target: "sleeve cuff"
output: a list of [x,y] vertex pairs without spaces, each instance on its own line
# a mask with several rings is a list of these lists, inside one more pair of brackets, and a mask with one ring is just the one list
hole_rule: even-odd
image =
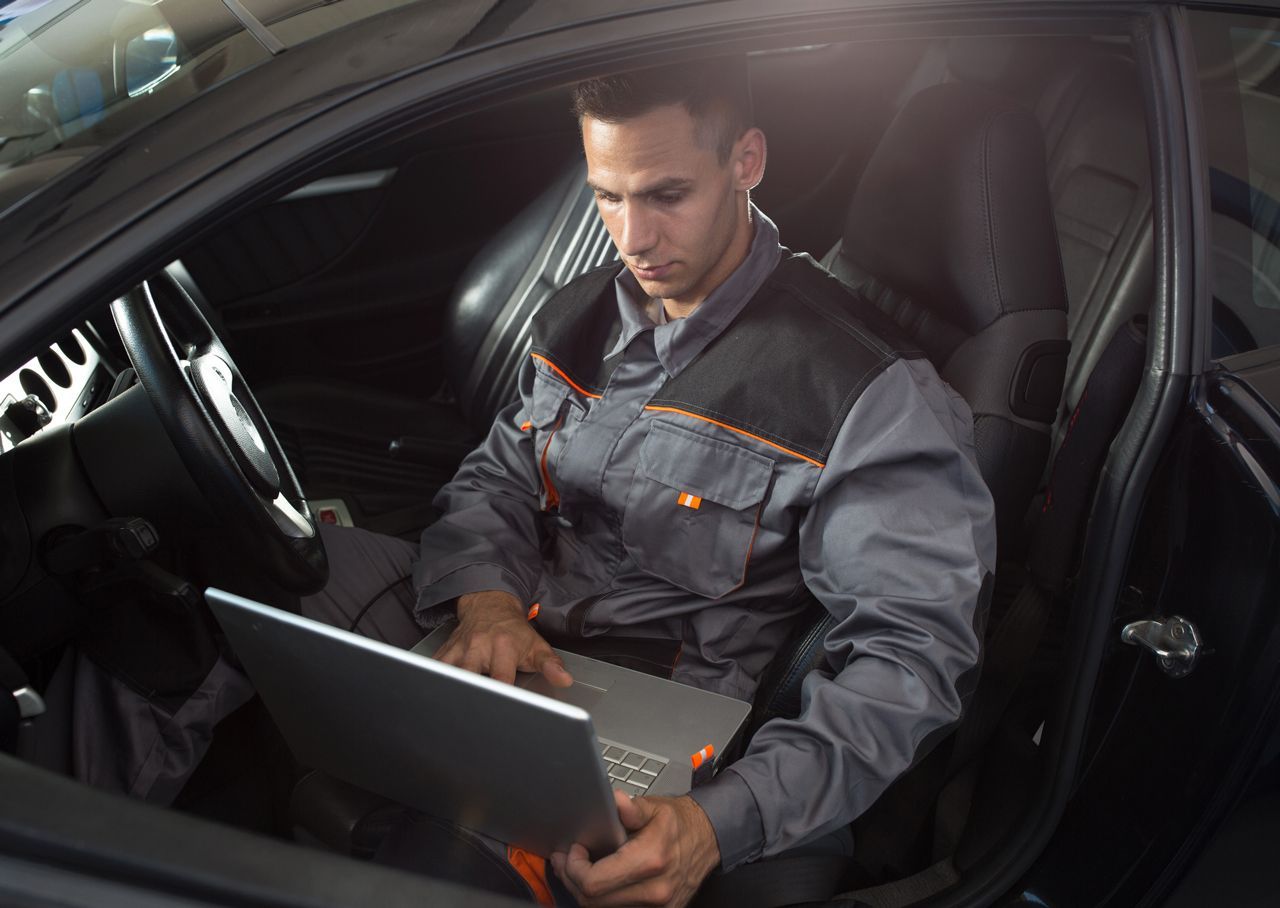
[[499,590],[508,592],[526,605],[531,596],[515,574],[498,564],[478,562],[460,567],[433,581],[421,576],[417,577],[418,592],[414,612],[420,624],[430,623],[423,613],[442,603],[466,594],[483,590]]
[[763,851],[764,839],[762,820],[755,798],[748,785],[731,767],[719,774],[714,780],[691,791],[690,796],[705,812],[715,832],[721,856],[721,871],[726,872],[745,862],[757,859]]

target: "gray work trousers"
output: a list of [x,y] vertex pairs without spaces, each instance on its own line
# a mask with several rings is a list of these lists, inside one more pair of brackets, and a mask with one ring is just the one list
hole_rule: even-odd
[[301,598],[301,612],[306,617],[349,630],[403,648],[410,648],[426,634],[413,617],[415,598],[411,575],[418,550],[417,545],[399,538],[382,535],[358,528],[338,527],[322,524],[320,531],[330,566],[330,580],[320,592]]

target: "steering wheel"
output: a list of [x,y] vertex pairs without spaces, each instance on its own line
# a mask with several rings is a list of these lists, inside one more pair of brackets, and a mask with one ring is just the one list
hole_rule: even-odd
[[[318,591],[328,579],[328,564],[323,544],[298,482],[279,443],[229,353],[189,293],[170,275],[163,272],[139,285],[112,304],[112,314],[129,359],[160,420],[186,468],[223,525],[240,534],[244,549],[276,582],[299,594]],[[163,318],[156,303],[162,299]]]

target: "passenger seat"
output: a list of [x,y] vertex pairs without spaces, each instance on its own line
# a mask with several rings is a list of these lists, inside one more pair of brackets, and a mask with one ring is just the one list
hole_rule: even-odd
[[980,84],[1022,99],[1037,115],[1045,134],[1049,183],[1068,296],[1068,335],[1071,345],[1054,447],[1061,441],[1062,431],[1103,351],[1121,326],[1150,310],[1154,292],[1154,272],[1151,186],[1143,96],[1135,63],[1119,49],[1084,40],[954,39],[948,49],[949,79]]

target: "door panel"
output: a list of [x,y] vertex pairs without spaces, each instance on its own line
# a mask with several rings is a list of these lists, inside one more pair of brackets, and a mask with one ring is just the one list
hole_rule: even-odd
[[[1274,200],[1280,193],[1280,23],[1258,17],[1191,11],[1186,14],[1196,69],[1187,78],[1201,90],[1193,106],[1204,135],[1191,140],[1207,154],[1198,179],[1209,204],[1202,221],[1209,293],[1196,300],[1203,340],[1190,395],[1149,485],[1138,527],[1127,553],[1126,579],[1108,633],[1109,644],[1093,695],[1087,737],[1070,804],[1046,854],[1025,882],[1048,904],[1130,905],[1159,904],[1245,789],[1280,718],[1280,293],[1280,233]],[[1121,641],[1122,630],[1131,622],[1180,616],[1198,628],[1206,651],[1189,675],[1174,678],[1147,650]],[[1198,245],[1189,236],[1178,244],[1189,251]]]
[[[1139,905],[1155,880],[1173,881],[1208,832],[1242,790],[1277,717],[1280,674],[1280,422],[1250,389],[1246,375],[1223,372],[1206,375],[1155,475],[1135,540],[1124,592],[1111,629],[1111,643],[1097,685],[1085,753],[1076,791],[1044,861],[1036,869],[1036,890],[1054,904]],[[1166,675],[1150,652],[1121,642],[1121,629],[1131,621],[1184,616],[1198,628],[1209,651],[1187,677]],[[1280,369],[1280,352],[1272,351],[1271,369]],[[1089,873],[1072,872],[1087,861]]]

